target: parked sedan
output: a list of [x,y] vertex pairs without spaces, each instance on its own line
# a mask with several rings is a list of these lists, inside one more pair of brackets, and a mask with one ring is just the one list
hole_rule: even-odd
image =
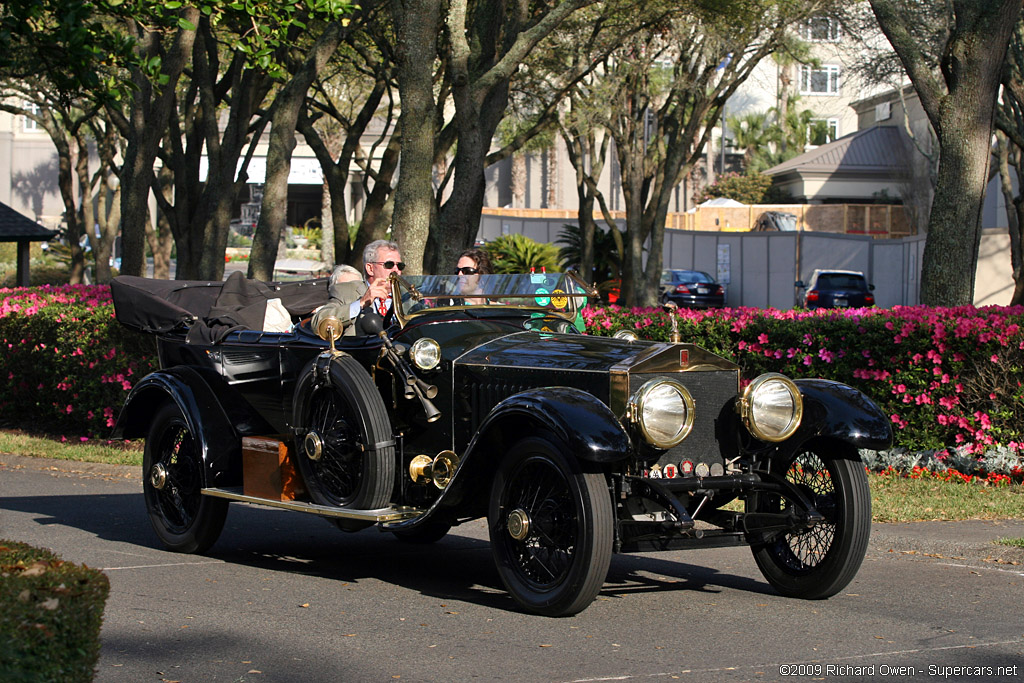
[[875,285],[867,283],[864,273],[858,271],[836,270],[818,270],[814,271],[808,284],[797,280],[796,287],[802,289],[799,304],[809,309],[830,308],[866,307],[875,305],[875,298],[872,292]]
[[688,270],[667,270],[662,271],[660,303],[672,302],[681,307],[694,308],[722,308],[725,304],[725,292],[723,286],[715,281],[708,273],[702,271]]

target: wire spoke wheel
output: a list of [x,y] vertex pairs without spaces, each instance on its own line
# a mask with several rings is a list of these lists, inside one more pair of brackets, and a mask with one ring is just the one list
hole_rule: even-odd
[[[331,358],[325,373],[312,362],[304,372],[293,401],[294,422],[304,428],[296,443],[297,465],[312,498],[317,504],[362,510],[383,508],[389,503],[395,480],[396,456],[389,417],[376,386],[364,368],[349,355]],[[340,520],[337,525],[346,531],[367,527],[367,522]]]
[[205,551],[216,541],[223,527],[227,509],[227,501],[202,495],[203,482],[202,459],[199,445],[186,420],[175,403],[167,403],[157,412],[147,437],[144,455],[144,495],[151,524],[163,543],[172,550],[192,553]]
[[585,472],[548,438],[535,437],[521,440],[511,449],[499,468],[493,484],[489,516],[489,527],[493,554],[503,582],[513,597],[526,609],[549,616],[565,616],[579,612],[592,602],[603,584],[610,563],[612,531],[612,509],[610,496],[603,474]]
[[[767,580],[781,593],[788,596],[815,599],[830,597],[846,586],[856,574],[865,554],[870,534],[871,504],[867,479],[855,448],[847,444],[815,440],[786,462],[776,463],[773,468],[798,487],[825,520],[809,528],[786,532],[766,543],[753,546],[755,560]],[[778,513],[785,512],[796,503],[778,495],[762,496],[758,511]]]
[[310,428],[320,435],[322,442],[322,452],[319,459],[310,462],[311,470],[315,479],[319,482],[322,492],[336,505],[347,506],[359,490],[363,475],[359,449],[359,428],[357,424],[358,416],[347,410],[332,387],[315,393],[311,403]]

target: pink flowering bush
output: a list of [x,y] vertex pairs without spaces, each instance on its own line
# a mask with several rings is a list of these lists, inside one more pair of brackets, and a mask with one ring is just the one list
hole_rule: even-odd
[[[763,372],[780,372],[792,377],[819,377],[848,383],[867,394],[890,416],[897,445],[909,449],[966,448],[979,455],[997,444],[1020,452],[1024,447],[1024,307],[939,308],[909,307],[806,311],[742,308],[718,310],[678,310],[677,317],[683,341],[694,343],[740,364],[745,381]],[[587,333],[608,335],[621,328],[634,329],[643,339],[668,340],[671,329],[669,315],[659,309],[627,309],[612,307],[584,309]]]
[[0,383],[6,388],[0,395],[0,427],[18,427],[40,432],[107,437],[132,384],[157,367],[153,338],[128,330],[115,321],[109,286],[63,285],[46,287],[0,289]]

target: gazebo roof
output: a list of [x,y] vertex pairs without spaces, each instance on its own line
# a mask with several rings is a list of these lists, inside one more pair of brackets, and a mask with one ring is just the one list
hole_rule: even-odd
[[14,242],[47,241],[52,239],[59,234],[55,231],[47,229],[39,225],[32,220],[4,204],[0,202],[0,242]]

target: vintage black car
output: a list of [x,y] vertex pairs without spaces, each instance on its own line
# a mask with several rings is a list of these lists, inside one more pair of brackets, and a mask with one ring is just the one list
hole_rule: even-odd
[[[311,330],[311,312],[328,299],[325,280],[266,284],[233,277],[224,283],[115,278],[112,292],[120,322],[156,335],[161,368],[134,385],[115,427],[118,437],[146,437],[143,495],[158,538],[172,551],[205,552],[220,535],[229,501],[255,503],[320,515],[347,532],[374,526],[408,542],[431,543],[465,521],[486,517],[495,563],[508,592],[526,610],[554,617],[585,610],[603,586],[612,554],[747,544],[768,582],[783,595],[812,599],[831,597],[853,580],[867,548],[872,503],[858,448],[883,449],[891,442],[890,422],[867,397],[849,386],[826,380],[792,380],[774,373],[744,381],[737,365],[689,343],[639,341],[581,334],[579,313],[594,291],[570,274],[483,275],[471,299],[450,276],[392,277],[395,323],[385,328],[379,315],[367,315],[348,328],[328,317]],[[273,331],[258,329],[272,310],[286,310],[286,324]]]

